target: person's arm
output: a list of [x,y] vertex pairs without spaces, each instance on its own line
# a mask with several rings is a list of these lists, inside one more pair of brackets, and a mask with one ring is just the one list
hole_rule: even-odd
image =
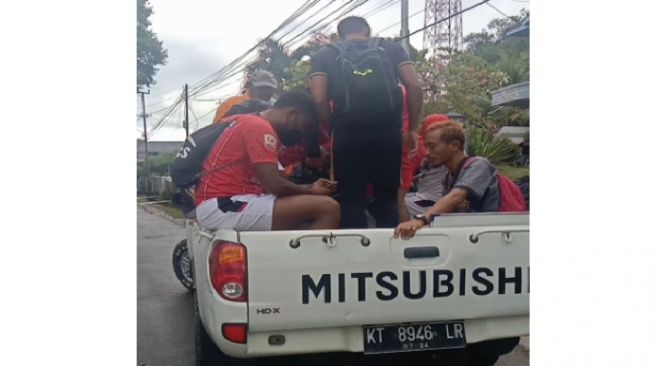
[[254,171],[263,188],[269,193],[279,197],[304,194],[319,195],[330,195],[335,188],[335,182],[329,181],[324,179],[320,179],[311,185],[298,185],[288,180],[284,179],[279,172],[276,164],[270,163],[254,164]]
[[409,62],[405,62],[399,66],[399,78],[406,89],[410,126],[410,131],[417,133],[418,125],[422,109],[423,97],[422,88],[414,65]]
[[[465,189],[457,188],[453,188],[449,193],[441,198],[428,210],[423,215],[429,220],[433,215],[452,212],[463,200],[467,198],[468,193]],[[421,220],[417,219],[413,219],[399,224],[395,230],[395,237],[400,237],[406,240],[412,238],[415,234],[416,231],[427,225]]]
[[325,126],[323,127],[330,131],[330,115],[328,93],[328,79],[326,75],[320,73],[311,75],[309,81],[309,88],[317,107],[318,115],[318,121],[320,126]]
[[453,188],[448,194],[440,198],[431,208],[427,210],[424,214],[427,218],[431,218],[433,215],[445,213],[453,212],[455,208],[463,202],[468,196],[467,190],[460,188]]
[[330,131],[330,114],[328,90],[328,64],[327,60],[331,57],[329,48],[324,48],[311,57],[310,64],[310,69],[308,75],[308,84],[309,88],[317,107],[318,113],[318,119],[319,125],[324,127],[328,131]]

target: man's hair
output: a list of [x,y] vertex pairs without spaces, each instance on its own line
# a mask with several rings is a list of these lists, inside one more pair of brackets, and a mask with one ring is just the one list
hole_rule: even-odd
[[343,39],[348,35],[353,34],[365,34],[369,36],[371,32],[371,28],[365,19],[361,17],[355,16],[349,16],[338,23],[337,27],[337,31],[340,38]]
[[462,126],[460,123],[452,121],[448,121],[446,122],[442,122],[430,125],[427,129],[427,133],[432,131],[441,130],[441,134],[440,136],[441,140],[448,144],[449,144],[455,141],[459,141],[459,148],[461,151],[464,149],[465,139],[465,134]]
[[308,114],[311,119],[317,121],[318,112],[317,111],[317,107],[311,95],[305,91],[298,89],[293,90],[282,93],[272,107],[276,109],[289,108],[295,108]]

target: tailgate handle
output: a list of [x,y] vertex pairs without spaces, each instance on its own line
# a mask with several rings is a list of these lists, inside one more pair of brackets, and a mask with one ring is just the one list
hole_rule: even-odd
[[421,258],[434,258],[440,255],[438,247],[433,246],[429,247],[420,247],[404,248],[404,257],[408,259]]

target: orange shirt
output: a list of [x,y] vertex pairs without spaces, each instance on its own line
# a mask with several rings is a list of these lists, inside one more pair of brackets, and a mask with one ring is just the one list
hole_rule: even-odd
[[255,115],[240,115],[221,135],[207,156],[203,164],[203,172],[211,172],[201,176],[200,181],[195,191],[196,196],[195,201],[197,206],[205,200],[215,197],[228,197],[241,194],[263,194],[264,190],[254,171],[254,165],[261,164],[279,164],[278,155],[278,136],[268,121]]
[[252,98],[247,95],[239,95],[237,96],[231,97],[226,100],[220,104],[213,119],[213,123],[217,123],[224,118],[225,114],[231,110],[235,106],[243,103],[248,101]]

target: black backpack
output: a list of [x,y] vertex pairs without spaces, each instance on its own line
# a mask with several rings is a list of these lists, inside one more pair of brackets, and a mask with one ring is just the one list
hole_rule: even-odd
[[401,108],[401,96],[394,68],[387,53],[380,45],[381,38],[373,38],[365,42],[356,42],[352,41],[338,42],[331,45],[339,52],[336,61],[336,74],[332,81],[334,82],[333,97],[337,111],[344,114],[364,114],[380,112],[395,111]]
[[231,125],[232,120],[222,121],[217,124],[211,124],[196,131],[188,137],[179,151],[170,169],[171,176],[173,184],[182,189],[189,188],[197,184],[202,173],[203,162],[213,146],[219,137],[226,128]]

